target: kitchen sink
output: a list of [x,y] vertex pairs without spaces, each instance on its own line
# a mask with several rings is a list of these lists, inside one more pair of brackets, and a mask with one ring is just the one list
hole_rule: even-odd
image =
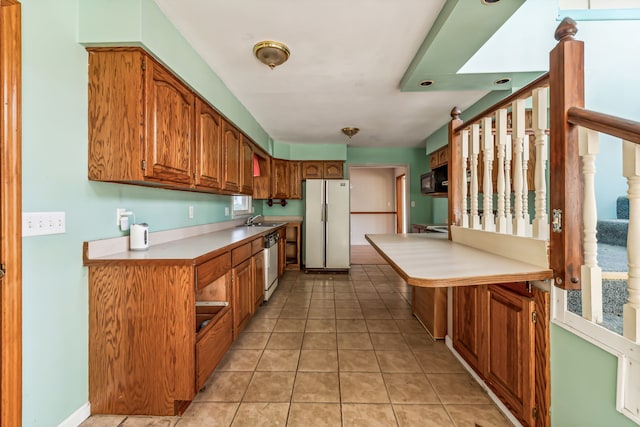
[[240,226],[257,227],[276,227],[281,226],[285,224],[284,222],[257,222],[250,225],[248,225],[244,224]]

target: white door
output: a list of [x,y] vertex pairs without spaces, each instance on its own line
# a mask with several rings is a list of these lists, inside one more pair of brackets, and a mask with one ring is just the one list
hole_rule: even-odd
[[349,180],[328,180],[326,186],[326,201],[327,205],[326,212],[326,267],[333,269],[341,269],[350,267],[350,213]]
[[324,268],[324,243],[325,239],[324,230],[324,180],[318,179],[310,179],[306,181],[305,208],[305,268]]

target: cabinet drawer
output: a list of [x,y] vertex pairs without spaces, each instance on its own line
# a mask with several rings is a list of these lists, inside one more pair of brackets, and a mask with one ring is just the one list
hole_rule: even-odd
[[197,291],[207,286],[231,269],[231,257],[228,252],[221,255],[196,266],[196,273]]
[[253,243],[249,242],[232,250],[231,255],[232,265],[235,266],[249,258],[252,254],[252,244]]
[[201,389],[209,376],[213,371],[224,355],[232,342],[232,321],[231,310],[226,308],[214,324],[207,330],[202,331],[202,336],[196,341],[196,372],[197,376],[196,383],[197,387],[196,391]]
[[254,255],[262,250],[264,246],[264,239],[265,238],[262,237],[255,239],[251,242],[251,254]]

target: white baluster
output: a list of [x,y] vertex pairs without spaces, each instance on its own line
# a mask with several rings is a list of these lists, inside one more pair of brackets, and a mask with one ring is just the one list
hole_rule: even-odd
[[513,235],[524,236],[526,232],[525,226],[525,222],[523,214],[523,169],[522,165],[523,155],[523,141],[525,134],[525,107],[524,100],[519,99],[512,103],[512,131],[513,153],[513,182],[514,192]]
[[507,233],[507,218],[505,212],[505,197],[509,197],[505,193],[505,154],[507,139],[507,109],[499,109],[496,114],[496,136],[498,165],[497,182],[497,204],[496,227],[496,231],[500,233]]
[[528,200],[529,196],[528,179],[529,157],[530,136],[526,134],[523,140],[523,173],[522,181],[523,183],[522,187],[523,199],[523,213],[525,228],[525,236],[531,237],[532,233],[531,223],[529,211],[529,205]]
[[584,181],[583,211],[584,243],[584,263],[581,267],[582,288],[582,316],[586,319],[601,324],[603,315],[602,306],[602,287],[601,270],[597,262],[597,241],[596,236],[597,214],[595,186],[595,162],[599,149],[598,133],[584,128],[580,128],[579,149],[579,154],[582,158],[583,164],[582,170]]
[[545,240],[549,239],[549,232],[548,215],[546,211],[547,183],[546,184],[547,152],[547,140],[546,131],[548,128],[547,102],[548,88],[538,88],[533,90],[533,128],[535,136],[536,157],[534,181],[535,185],[535,217],[533,223],[533,237],[538,239]]
[[469,131],[464,129],[461,133],[461,167],[460,169],[462,173],[461,182],[461,199],[462,204],[461,208],[462,212],[462,228],[469,228],[469,214],[467,208],[467,190],[468,186],[467,173],[467,161],[469,153]]
[[507,135],[507,138],[505,146],[505,203],[506,229],[506,234],[512,234],[513,228],[513,218],[511,206],[511,173],[512,151],[512,139],[511,135]]
[[483,206],[482,229],[486,231],[495,231],[495,223],[493,211],[493,198],[492,175],[494,154],[492,128],[492,121],[490,117],[482,119],[483,141],[482,147],[483,153],[483,161],[484,165],[483,176]]
[[471,147],[471,188],[470,203],[471,207],[470,214],[470,228],[477,229],[481,228],[480,219],[478,213],[478,158],[480,143],[480,139],[479,124],[473,124],[472,127],[470,149]]
[[640,343],[640,145],[627,141],[623,141],[623,175],[628,179],[629,221],[627,243],[628,269],[628,286],[629,296],[628,301],[623,308],[623,336],[637,343]]

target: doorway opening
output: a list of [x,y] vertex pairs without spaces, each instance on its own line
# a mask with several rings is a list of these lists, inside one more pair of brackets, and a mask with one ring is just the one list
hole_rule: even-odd
[[378,261],[386,263],[369,244],[365,237],[366,234],[393,234],[406,232],[409,221],[409,210],[407,205],[409,199],[408,164],[393,164],[365,165],[350,164],[348,170],[351,189],[350,196],[351,246],[352,264],[359,264],[359,260]]

